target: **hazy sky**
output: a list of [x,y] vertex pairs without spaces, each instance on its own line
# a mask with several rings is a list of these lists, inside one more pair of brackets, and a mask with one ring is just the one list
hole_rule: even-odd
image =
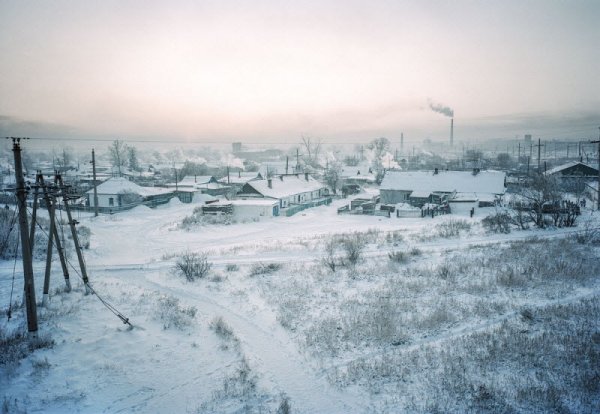
[[297,141],[302,134],[332,139],[351,140],[381,136],[397,138],[402,130],[409,137],[441,139],[448,135],[449,118],[430,109],[430,104],[442,104],[455,111],[456,138],[507,137],[530,132],[552,136],[563,134],[597,134],[600,123],[600,1],[306,1],[53,1],[1,1],[0,8],[0,132],[61,136],[169,137],[194,140]]

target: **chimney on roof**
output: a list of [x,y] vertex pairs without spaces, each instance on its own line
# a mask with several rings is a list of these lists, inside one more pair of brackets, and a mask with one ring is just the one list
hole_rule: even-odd
[[268,179],[267,180],[268,188],[272,189],[272,179],[270,178]]
[[309,181],[309,173],[307,172],[303,173],[305,174],[305,180],[308,181]]

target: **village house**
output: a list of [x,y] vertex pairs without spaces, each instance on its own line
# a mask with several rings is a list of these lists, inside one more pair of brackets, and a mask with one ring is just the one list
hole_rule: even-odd
[[231,192],[235,193],[239,192],[246,183],[251,181],[262,180],[263,176],[258,172],[245,172],[240,171],[229,174],[217,181],[221,184],[232,188],[234,190]]
[[500,200],[505,192],[505,173],[497,171],[480,171],[476,168],[472,171],[441,171],[436,169],[432,171],[387,171],[380,186],[381,204],[389,204],[408,203],[414,206],[421,207],[427,203],[442,204],[448,202],[457,205],[463,203],[480,207],[491,205]]
[[186,176],[176,183],[168,183],[165,185],[169,188],[177,190],[179,197],[182,202],[191,202],[195,194],[208,194],[214,196],[224,195],[229,192],[230,187],[222,184],[213,176],[206,175],[208,176]]
[[[113,177],[97,186],[98,205],[99,211],[110,212],[114,212],[129,209],[141,204],[153,207],[167,202],[177,194],[171,189],[154,187],[142,187],[122,177]],[[94,190],[92,189],[86,192],[87,204],[90,208],[95,208],[94,197]]]
[[214,215],[225,214],[231,214],[235,219],[246,220],[255,220],[261,217],[270,217],[279,216],[279,201],[274,199],[252,198],[246,199],[224,200],[213,203],[206,204],[202,206],[202,210],[203,214],[210,214]]
[[586,184],[597,180],[598,174],[598,169],[582,162],[568,162],[566,163],[546,171],[544,175],[548,177],[556,177],[559,181],[564,190],[568,191],[579,192],[584,191]]
[[263,198],[277,200],[280,209],[287,209],[285,214],[290,215],[305,208],[323,204],[329,204],[331,201],[328,188],[324,185],[310,176],[307,172],[303,174],[296,174],[282,175],[264,180],[260,180],[250,181],[245,184],[237,195],[237,199]]
[[375,173],[371,167],[369,162],[361,162],[354,166],[344,165],[339,175],[340,181],[342,185],[356,184],[361,185],[370,184],[375,183],[376,179]]

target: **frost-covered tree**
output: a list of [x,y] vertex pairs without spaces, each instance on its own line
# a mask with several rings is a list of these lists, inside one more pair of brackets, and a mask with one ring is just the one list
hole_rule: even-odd
[[115,140],[109,147],[109,154],[111,162],[113,167],[117,168],[120,177],[122,172],[121,167],[125,166],[127,161],[127,145],[123,141],[119,140]]
[[314,139],[308,136],[302,136],[302,145],[305,149],[306,153],[305,159],[307,164],[314,167],[317,167],[319,163],[319,156],[321,148],[321,139]]
[[137,155],[137,150],[134,146],[130,146],[128,147],[127,148],[127,153],[129,168],[134,171],[141,171]]
[[335,160],[329,162],[327,168],[324,173],[324,179],[326,183],[332,190],[335,195],[337,192],[337,187],[340,180],[340,176],[342,172],[343,167],[341,163]]
[[558,180],[554,177],[539,174],[534,177],[530,184],[526,186],[520,191],[520,195],[530,203],[530,217],[537,227],[543,228],[546,226],[544,214],[544,209],[554,209],[559,206],[562,200],[562,192]]

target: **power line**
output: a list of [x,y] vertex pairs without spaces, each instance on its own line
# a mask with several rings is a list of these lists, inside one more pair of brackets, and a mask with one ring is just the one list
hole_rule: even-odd
[[[75,266],[66,258],[67,263],[84,283],[91,293],[96,296],[105,307],[120,319],[123,323],[128,325],[133,328],[133,325],[129,322],[129,318],[128,318],[122,313],[118,309],[105,299],[101,297],[98,293],[90,284],[85,282],[83,276],[79,272]],[[39,228],[47,237],[51,237],[46,230],[42,227],[40,223],[36,221],[35,223]]]
[[[223,140],[201,140],[163,139],[120,138],[101,138],[83,137],[79,138],[67,137],[28,137],[28,139],[39,141],[68,142],[93,143],[94,142],[113,142],[118,139],[125,142],[132,143],[165,144],[207,145],[225,145],[237,142],[241,142],[247,145],[283,145],[290,144],[290,139],[283,139],[279,141],[251,141],[233,140],[229,141]],[[540,137],[547,138],[555,138],[558,136],[568,136],[578,134],[592,133],[593,129],[578,129],[580,130],[563,131],[556,133],[549,133],[535,134]],[[366,140],[357,140],[349,143],[347,139],[321,139],[321,143],[329,145],[348,146],[359,145]],[[493,139],[506,140],[511,141],[515,138],[497,138],[481,139],[482,142]],[[401,145],[403,142],[400,136],[400,140],[390,140],[391,144]],[[563,139],[569,140],[567,137]]]

